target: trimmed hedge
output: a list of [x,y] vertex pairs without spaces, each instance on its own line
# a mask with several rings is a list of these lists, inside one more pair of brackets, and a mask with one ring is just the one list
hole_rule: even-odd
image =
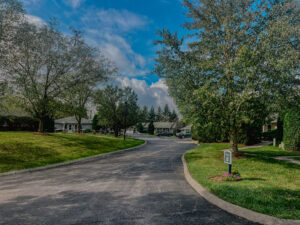
[[25,117],[7,116],[0,116],[0,131],[38,131],[39,121],[30,117]]
[[293,110],[291,111],[290,111],[285,115],[284,122],[284,138],[283,136],[284,146],[285,150],[292,151],[296,151],[296,150],[300,151],[300,112]]

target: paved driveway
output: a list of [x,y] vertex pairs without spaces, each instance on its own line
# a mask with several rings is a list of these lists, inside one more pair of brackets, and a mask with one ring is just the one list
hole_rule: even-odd
[[253,224],[243,219],[230,214],[210,204],[196,193],[185,181],[181,161],[181,156],[185,151],[194,147],[192,143],[185,140],[152,137],[148,138],[149,144],[140,149],[127,152],[121,152],[96,161],[31,173],[0,178],[0,224],[11,225],[74,224],[89,224],[93,225],[98,224],[173,224]]

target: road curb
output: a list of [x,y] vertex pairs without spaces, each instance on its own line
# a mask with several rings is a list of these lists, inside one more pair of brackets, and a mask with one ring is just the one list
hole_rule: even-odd
[[188,169],[187,163],[185,159],[185,154],[182,155],[182,161],[184,169],[184,174],[185,178],[189,184],[193,187],[193,189],[197,192],[205,199],[209,202],[226,211],[230,213],[246,219],[250,221],[268,225],[298,225],[300,224],[300,220],[281,219],[260,213],[232,204],[219,198],[207,190],[193,178]]
[[122,152],[136,150],[148,144],[148,143],[145,139],[144,141],[146,142],[141,145],[134,147],[126,149],[116,150],[117,151],[102,154],[74,160],[61,163],[54,164],[46,166],[39,167],[35,168],[22,170],[9,172],[1,173],[0,172],[0,177],[4,177],[14,175],[30,173],[38,171],[41,171],[56,168],[63,167],[71,165],[75,165],[77,164],[90,162],[109,157],[109,156],[122,153]]

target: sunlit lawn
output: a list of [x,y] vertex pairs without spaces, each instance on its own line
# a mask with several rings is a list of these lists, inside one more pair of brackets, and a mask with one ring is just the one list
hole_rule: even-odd
[[255,149],[243,150],[243,152],[252,153],[256,155],[250,155],[246,158],[233,159],[233,169],[238,170],[241,174],[242,180],[237,182],[228,182],[230,181],[217,182],[209,179],[223,174],[228,169],[222,158],[223,152],[216,149],[228,148],[227,144],[200,144],[199,148],[189,151],[186,155],[186,159],[188,163],[189,169],[192,175],[195,179],[209,190],[221,198],[234,204],[262,213],[282,218],[296,219],[300,219],[300,165],[295,164],[270,158],[266,156],[291,155],[300,155],[300,153],[288,153],[275,147],[267,146]]
[[31,168],[53,164],[91,156],[111,152],[136,146],[137,146],[145,142],[141,140],[128,139],[124,142],[122,138],[117,138],[88,134],[84,135],[72,134],[61,134],[57,133],[55,134],[41,135],[36,133],[24,132],[0,132],[0,172],[4,172],[23,169]]

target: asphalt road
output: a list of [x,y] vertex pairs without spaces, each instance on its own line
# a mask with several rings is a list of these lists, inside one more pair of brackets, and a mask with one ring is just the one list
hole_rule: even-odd
[[0,224],[10,225],[39,225],[48,224],[55,225],[66,224],[70,225],[123,224],[140,224],[171,225],[184,224],[190,225],[197,224],[253,224],[246,220],[230,214],[210,204],[195,192],[184,179],[181,156],[185,151],[195,146],[189,141],[170,138],[147,137],[149,144],[140,149],[126,152],[121,152],[96,161],[30,173],[0,178]]

